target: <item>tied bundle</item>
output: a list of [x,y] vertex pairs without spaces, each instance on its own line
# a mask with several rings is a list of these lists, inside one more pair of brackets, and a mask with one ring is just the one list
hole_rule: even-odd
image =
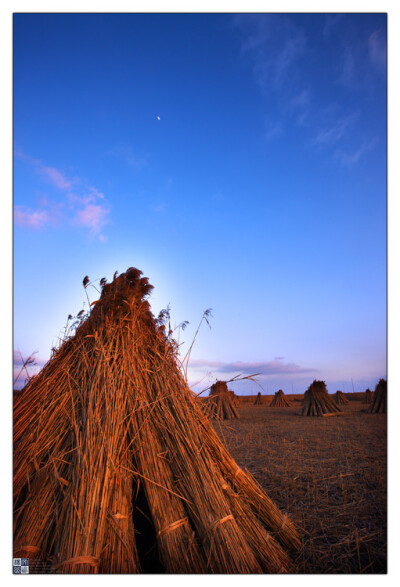
[[54,573],[132,573],[155,572],[184,573],[280,573],[294,570],[289,551],[301,547],[296,527],[271,500],[248,472],[239,468],[217,436],[200,403],[191,392],[178,365],[178,346],[169,334],[162,319],[153,317],[148,300],[152,287],[137,269],[131,268],[108,284],[103,278],[101,295],[90,314],[52,356],[39,374],[29,382],[14,404],[14,555],[49,562]]

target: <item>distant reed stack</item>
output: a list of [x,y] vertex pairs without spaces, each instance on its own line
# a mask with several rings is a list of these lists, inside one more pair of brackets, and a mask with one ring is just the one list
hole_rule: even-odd
[[258,392],[258,393],[255,400],[254,405],[261,405],[265,403],[264,399],[260,392]]
[[274,397],[271,402],[270,406],[273,407],[289,407],[293,404],[288,400],[283,391],[284,390],[279,390],[275,393]]
[[209,397],[204,399],[203,406],[204,410],[208,417],[212,419],[222,420],[229,419],[239,419],[240,417],[238,411],[237,411],[233,392],[228,390],[227,383],[224,381],[218,381],[211,386]]
[[343,405],[348,405],[350,402],[342,391],[338,390],[334,395],[335,401],[338,406]]
[[373,399],[367,411],[369,413],[380,413],[387,414],[387,381],[381,378],[374,390]]
[[337,415],[341,415],[342,413],[340,409],[332,398],[328,394],[325,382],[323,381],[314,380],[307,390],[306,390],[300,415],[305,416],[320,416],[324,417]]
[[364,401],[365,404],[370,404],[372,403],[373,393],[368,387],[365,392],[365,396]]

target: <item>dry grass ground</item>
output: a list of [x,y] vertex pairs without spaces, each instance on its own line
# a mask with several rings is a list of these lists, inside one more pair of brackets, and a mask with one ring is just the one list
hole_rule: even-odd
[[277,504],[303,529],[304,547],[297,558],[298,573],[386,573],[386,534],[387,464],[386,415],[362,413],[366,406],[355,401],[343,407],[344,415],[336,418],[302,417],[296,415],[301,404],[296,402],[292,408],[271,408],[267,405],[256,406],[244,403],[239,406],[240,420],[217,422],[213,425],[239,465],[248,469]]

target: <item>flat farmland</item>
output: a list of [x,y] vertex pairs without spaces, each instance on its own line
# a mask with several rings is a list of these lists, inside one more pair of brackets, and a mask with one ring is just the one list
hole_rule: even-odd
[[366,405],[355,401],[342,407],[344,414],[338,417],[302,417],[297,415],[301,404],[297,403],[291,408],[272,408],[267,405],[252,405],[246,402],[239,405],[240,420],[214,421],[214,427],[239,465],[249,470],[278,506],[300,527],[304,546],[295,559],[299,573],[385,573],[387,568],[386,534],[387,498],[387,415],[365,413]]

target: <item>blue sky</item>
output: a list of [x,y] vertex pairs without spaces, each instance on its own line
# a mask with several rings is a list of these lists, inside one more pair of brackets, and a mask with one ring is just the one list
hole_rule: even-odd
[[[212,307],[211,329],[203,325],[192,352],[189,376],[197,391],[219,378],[262,372],[258,380],[266,391],[302,392],[314,378],[326,380],[330,391],[362,391],[386,374],[386,16],[382,14],[147,15],[19,14],[14,19],[14,346],[24,357],[37,350],[38,365],[47,360],[69,314],[78,313],[86,299],[81,280],[86,274],[94,281],[137,265],[155,287],[151,301],[154,313],[170,304],[174,325],[186,319],[191,323],[179,336],[185,353],[204,310]],[[237,383],[236,388],[241,394],[259,391],[252,383]],[[98,296],[94,288],[88,289],[91,302]]]

